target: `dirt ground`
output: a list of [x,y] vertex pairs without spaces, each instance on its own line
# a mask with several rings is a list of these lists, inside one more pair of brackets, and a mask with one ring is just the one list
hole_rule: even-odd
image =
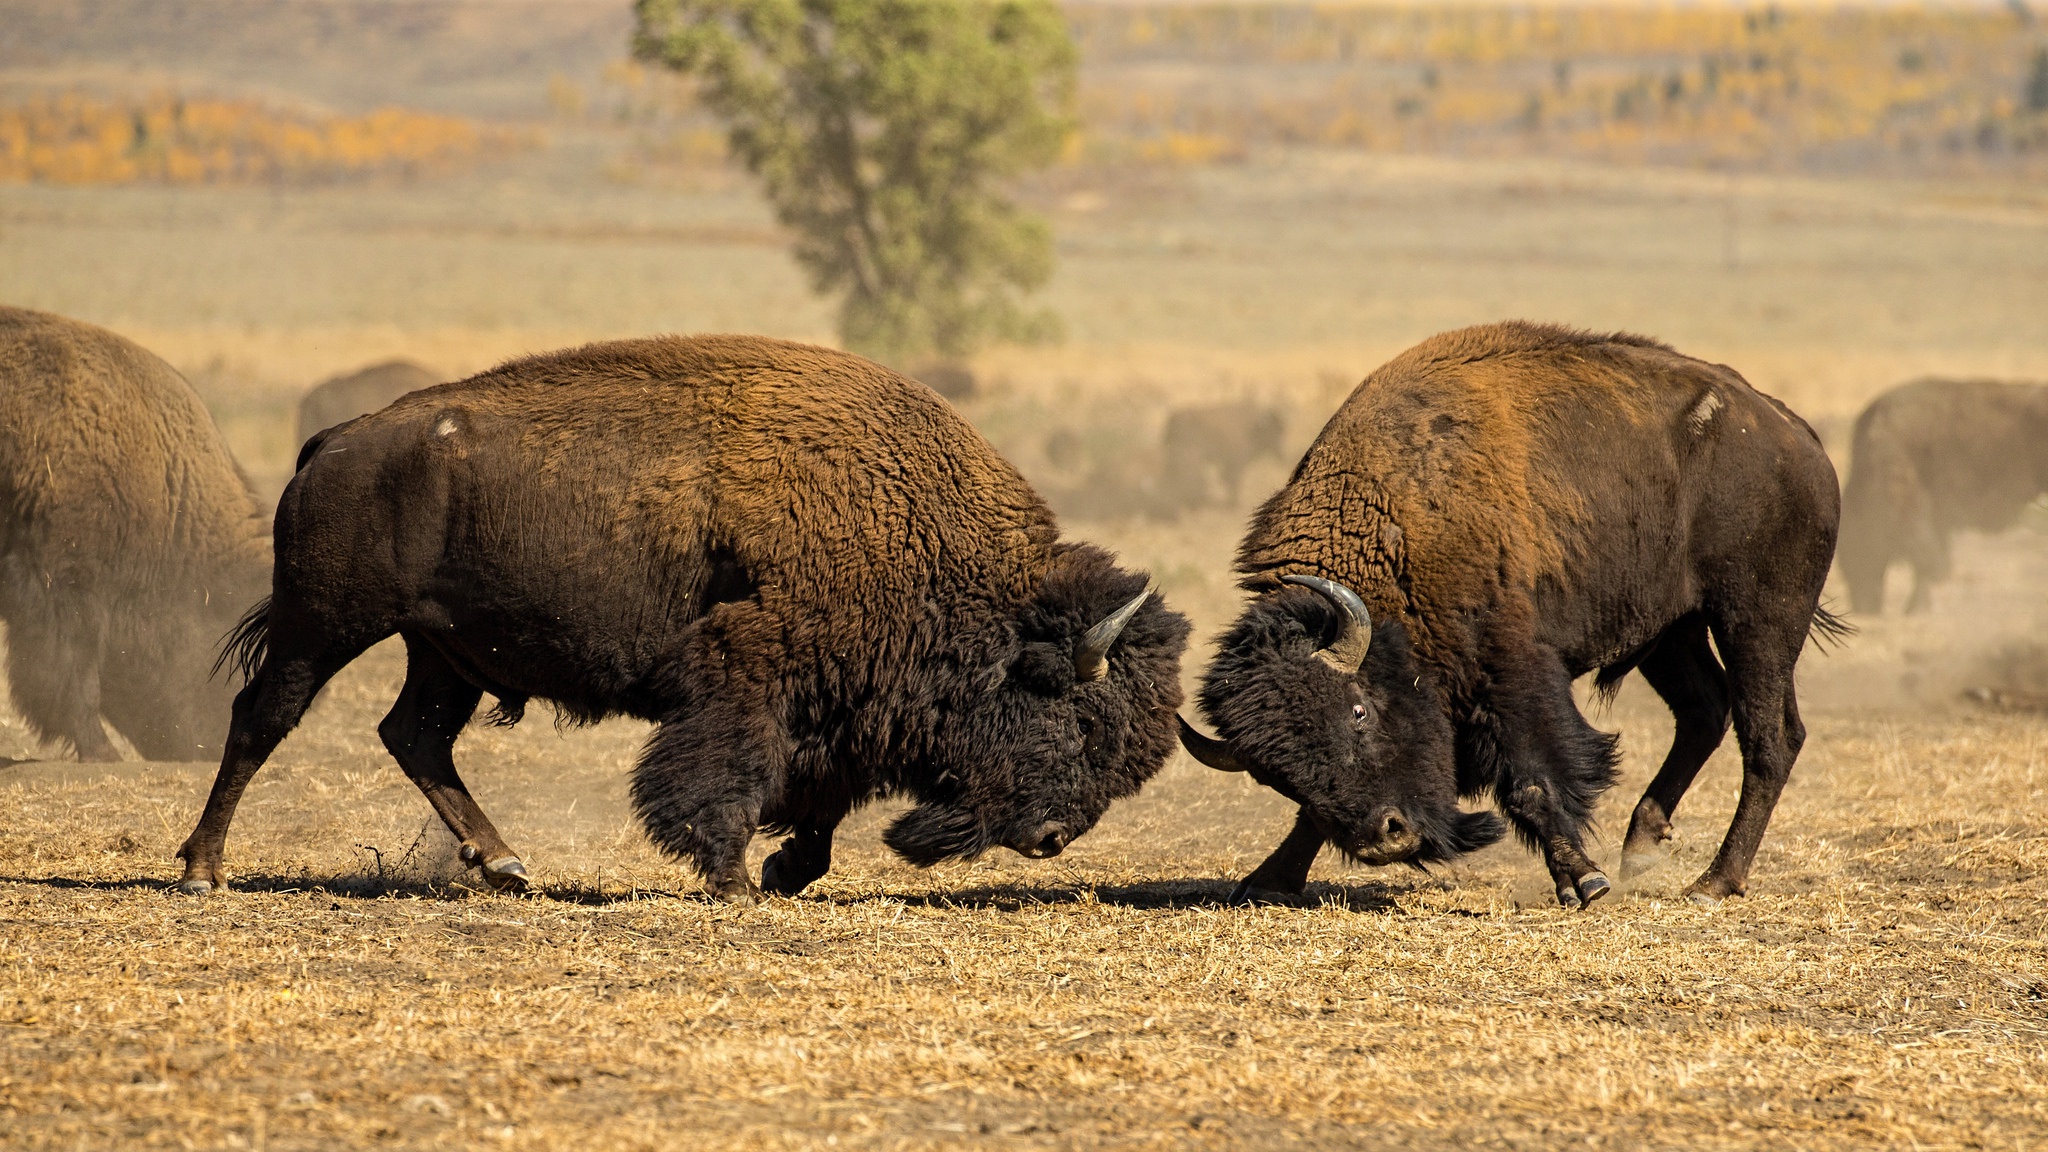
[[[1682,808],[1674,858],[1584,915],[1553,907],[1537,860],[1507,845],[1429,875],[1321,862],[1304,900],[1251,908],[1222,902],[1288,823],[1277,797],[1181,761],[1052,863],[1002,856],[920,872],[886,855],[875,810],[846,829],[834,872],[805,896],[743,911],[713,905],[650,848],[625,811],[625,776],[645,730],[621,723],[558,733],[542,707],[516,731],[473,730],[457,749],[464,772],[540,882],[527,899],[479,893],[373,734],[400,670],[382,649],[345,674],[252,788],[228,845],[234,891],[199,901],[164,892],[212,766],[66,764],[0,712],[0,1146],[17,1147],[1080,1147],[1156,1145],[1860,1147],[2023,1148],[2048,1142],[2048,717],[1961,703],[2002,653],[2048,641],[2040,598],[2048,538],[2033,524],[1998,540],[1967,540],[1929,615],[1867,619],[1848,647],[1802,666],[1811,736],[1743,898],[1709,910],[1675,898],[1719,843],[1740,769],[1724,748]],[[1147,442],[1174,404],[1251,398],[1283,406],[1297,448],[1368,368],[1434,330],[1513,315],[1648,332],[1740,370],[1814,419],[1835,445],[1861,403],[1890,384],[1929,372],[2048,378],[2048,205],[2033,188],[1620,171],[1583,165],[1284,152],[1187,172],[1059,172],[1031,192],[1060,235],[1060,271],[1047,296],[1069,324],[1064,346],[988,353],[966,413],[1050,490],[1046,430],[1080,424]],[[722,329],[829,338],[830,312],[806,292],[766,211],[729,172],[607,177],[604,139],[565,135],[516,164],[428,185],[197,191],[0,187],[0,299],[107,323],[189,373],[267,492],[287,478],[290,405],[318,377],[394,354],[464,373],[517,353],[612,335]],[[1238,602],[1226,568],[1244,507],[1157,521],[1129,516],[1068,525],[1147,567],[1199,627],[1190,673]],[[1634,684],[1596,722],[1624,733],[1625,779],[1601,814],[1599,860],[1614,862],[1628,809],[1660,757],[1670,722]],[[1267,462],[1246,489],[1270,490],[1287,463]]]

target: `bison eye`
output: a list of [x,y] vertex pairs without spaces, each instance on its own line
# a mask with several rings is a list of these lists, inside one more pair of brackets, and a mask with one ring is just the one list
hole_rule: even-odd
[[1367,708],[1363,703],[1353,704],[1352,714],[1355,725],[1362,727],[1367,717]]

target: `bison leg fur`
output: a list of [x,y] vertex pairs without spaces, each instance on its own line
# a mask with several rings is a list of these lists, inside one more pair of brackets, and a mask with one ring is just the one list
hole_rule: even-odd
[[453,745],[479,704],[481,690],[461,677],[429,643],[407,635],[408,668],[405,683],[391,711],[379,725],[379,733],[387,749],[461,844],[461,859],[479,868],[485,881],[498,891],[521,892],[527,887],[528,872],[480,808],[457,773],[452,756]]
[[811,819],[798,824],[793,833],[763,862],[760,888],[769,895],[794,896],[829,872],[833,837],[840,818],[836,816],[829,819]]
[[221,765],[198,824],[176,854],[186,865],[176,890],[197,896],[226,886],[222,858],[226,834],[238,802],[251,779],[286,735],[296,726],[316,694],[332,675],[359,654],[359,650],[333,659],[279,658],[274,652],[234,700],[231,723]]
[[1263,894],[1298,896],[1305,890],[1308,874],[1314,860],[1327,840],[1304,810],[1298,813],[1292,829],[1271,855],[1237,885],[1230,898],[1231,903],[1246,903],[1257,899]]
[[1700,770],[1724,739],[1730,721],[1726,675],[1710,647],[1705,620],[1691,616],[1668,630],[1638,669],[1672,711],[1675,723],[1674,740],[1662,765],[1635,808],[1623,848],[1622,877],[1628,880],[1655,865],[1665,854],[1664,846],[1672,837],[1671,817]]
[[770,780],[781,775],[768,767],[764,739],[745,731],[745,724],[720,725],[693,715],[663,723],[651,739],[635,771],[632,787],[633,804],[654,843],[670,854],[691,861],[703,877],[707,892],[717,899],[744,905],[758,903],[763,896],[746,869],[746,850],[758,828]]
[[1790,648],[1790,656],[1755,649],[1716,634],[1728,662],[1733,689],[1733,725],[1743,757],[1743,779],[1736,812],[1721,847],[1707,870],[1687,889],[1687,896],[1699,903],[1711,904],[1746,891],[1748,873],[1805,736],[1790,678],[1803,636]]
[[16,707],[42,738],[70,743],[81,762],[110,762],[119,758],[102,724],[100,672],[102,633],[95,608],[74,596],[37,597],[41,602],[9,614],[8,667],[11,692]]
[[1502,664],[1542,669],[1531,683],[1501,685],[1499,701],[1506,715],[1495,714],[1480,728],[1478,746],[1495,765],[1496,795],[1524,841],[1541,852],[1562,906],[1586,908],[1610,891],[1610,881],[1586,853],[1581,837],[1599,797],[1613,783],[1617,762],[1616,738],[1591,727],[1579,712],[1571,694],[1571,678],[1554,652]]

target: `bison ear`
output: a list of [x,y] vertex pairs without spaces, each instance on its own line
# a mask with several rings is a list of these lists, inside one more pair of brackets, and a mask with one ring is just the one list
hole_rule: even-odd
[[1088,629],[1077,645],[1073,656],[1074,676],[1077,682],[1100,681],[1108,675],[1107,655],[1128,623],[1151,594],[1149,586],[1112,613]]
[[1317,593],[1338,610],[1343,623],[1337,638],[1314,653],[1316,658],[1345,676],[1354,676],[1365,660],[1371,642],[1372,626],[1369,612],[1355,592],[1340,583],[1316,577],[1289,574],[1283,578],[1284,582],[1306,587]]

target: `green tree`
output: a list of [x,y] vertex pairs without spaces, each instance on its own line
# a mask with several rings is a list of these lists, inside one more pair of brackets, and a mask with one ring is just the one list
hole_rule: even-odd
[[820,293],[843,293],[840,336],[850,348],[886,359],[965,354],[990,340],[1032,340],[1056,333],[1056,317],[1023,305],[1019,296],[1043,285],[1053,267],[1050,229],[1002,193],[1004,179],[1054,160],[1070,128],[1076,54],[1064,21],[1051,0],[636,0],[635,55],[698,77],[706,104],[728,123],[730,149],[759,179],[780,220],[796,233],[795,256]]

